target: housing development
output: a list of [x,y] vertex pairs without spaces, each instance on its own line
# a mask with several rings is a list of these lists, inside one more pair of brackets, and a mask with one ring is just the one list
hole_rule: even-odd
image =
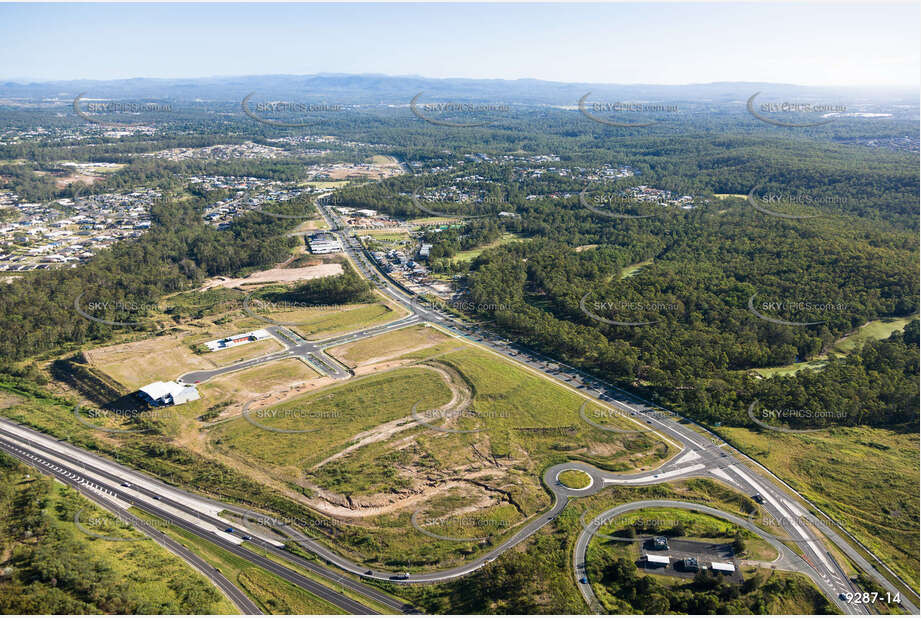
[[[921,571],[919,177],[916,25],[904,8],[849,5],[829,14],[795,2],[783,7],[655,4],[531,5],[24,5],[0,4],[0,55],[22,60],[0,83],[0,513],[0,611],[13,615],[372,615],[376,614],[731,615],[918,614]],[[860,59],[842,67],[820,63],[828,51]],[[752,22],[777,34],[774,41],[753,40]],[[112,27],[132,39],[113,48]],[[679,41],[688,30],[700,35],[692,47]]]

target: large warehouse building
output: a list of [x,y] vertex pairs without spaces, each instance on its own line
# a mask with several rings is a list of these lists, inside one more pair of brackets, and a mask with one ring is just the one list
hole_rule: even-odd
[[324,254],[341,252],[342,248],[338,239],[335,235],[325,232],[321,232],[309,236],[308,243],[312,254]]
[[190,385],[180,384],[174,381],[166,382],[158,381],[140,388],[138,392],[142,399],[152,406],[158,407],[163,406],[179,405],[199,399],[200,395],[194,385]]

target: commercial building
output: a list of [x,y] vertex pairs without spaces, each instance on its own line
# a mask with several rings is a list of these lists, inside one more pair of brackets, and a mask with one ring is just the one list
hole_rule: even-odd
[[716,562],[712,562],[710,567],[711,571],[724,573],[730,574],[735,572],[735,566],[730,563]]
[[263,329],[261,329],[206,342],[205,344],[209,349],[209,351],[215,351],[265,339],[270,337],[269,332]]
[[342,248],[338,238],[332,234],[324,232],[320,232],[312,235],[308,238],[308,243],[312,254],[324,254],[341,252]]
[[670,563],[670,556],[662,556],[650,554],[643,555],[643,560],[648,567],[667,567]]
[[139,389],[138,394],[149,404],[155,407],[177,405],[200,399],[200,395],[194,385],[190,385],[180,384],[174,381],[166,382],[159,381],[147,385]]

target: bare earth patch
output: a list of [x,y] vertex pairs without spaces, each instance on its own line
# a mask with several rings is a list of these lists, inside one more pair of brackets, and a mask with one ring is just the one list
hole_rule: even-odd
[[244,278],[235,278],[219,277],[209,280],[199,290],[203,291],[217,287],[232,288],[249,285],[262,285],[275,282],[289,283],[342,274],[342,264],[332,263],[334,264],[322,264],[299,268],[275,268],[250,274]]

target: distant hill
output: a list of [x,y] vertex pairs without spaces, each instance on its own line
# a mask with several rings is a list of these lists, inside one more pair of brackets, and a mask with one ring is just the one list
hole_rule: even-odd
[[84,91],[89,98],[137,99],[216,102],[236,102],[253,91],[262,99],[334,102],[347,105],[364,104],[406,105],[416,93],[423,92],[425,100],[484,101],[526,105],[575,105],[582,96],[591,91],[591,101],[620,102],[668,102],[718,105],[743,103],[754,93],[760,91],[766,96],[796,97],[798,101],[828,101],[850,105],[896,105],[917,107],[917,92],[910,89],[877,89],[827,88],[754,82],[723,82],[704,84],[672,85],[569,83],[525,79],[511,80],[489,79],[435,79],[416,76],[391,76],[372,74],[319,74],[315,75],[275,75],[224,77],[209,77],[198,79],[162,79],[140,78],[103,81],[83,80],[26,83],[9,81],[0,84],[0,103],[11,99],[68,101]]

